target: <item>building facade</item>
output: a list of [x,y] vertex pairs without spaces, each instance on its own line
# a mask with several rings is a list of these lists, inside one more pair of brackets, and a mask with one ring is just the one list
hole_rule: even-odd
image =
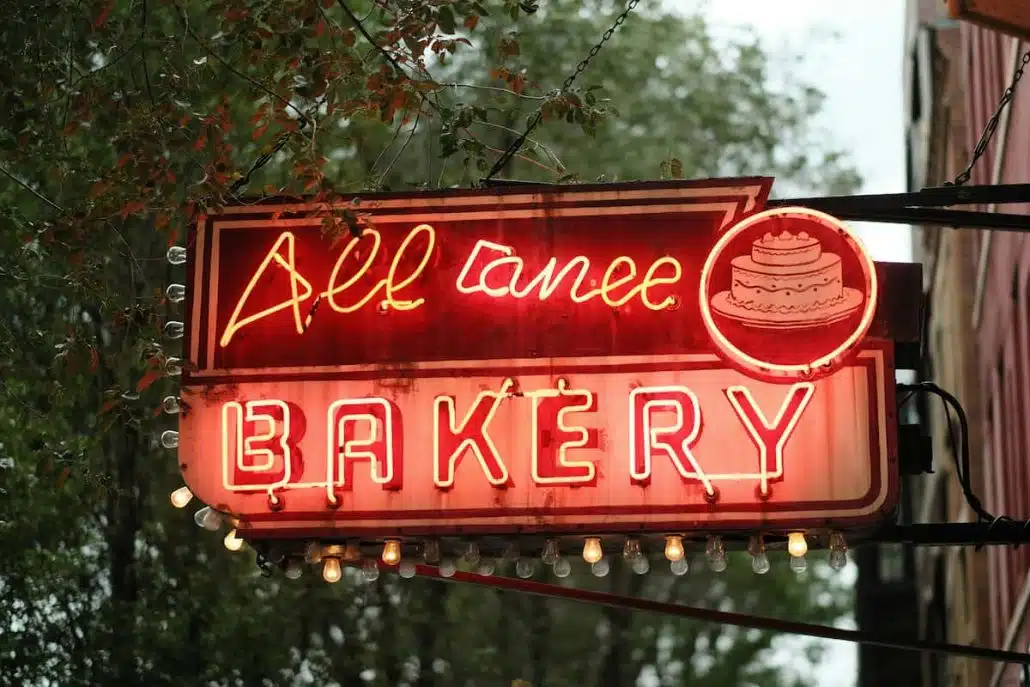
[[[991,514],[1030,519],[1030,299],[1030,243],[1020,234],[922,226],[914,231],[915,257],[923,263],[927,316],[925,329],[926,353],[921,378],[932,380],[958,397],[969,417],[970,485]],[[1030,43],[969,22],[951,20],[941,0],[908,0],[904,70],[909,190],[942,185],[961,173]],[[1030,547],[948,548],[915,551],[920,633],[925,638],[1021,651],[1030,647]],[[921,419],[933,440],[935,473],[908,479],[916,522],[974,521],[954,470],[958,453],[949,437],[949,421],[941,403],[927,398],[920,408]],[[993,142],[973,169],[969,184],[1030,183],[1030,72],[999,121]],[[988,687],[1021,685],[1022,676],[1016,666],[1006,668],[986,662],[923,656],[922,684]],[[1006,205],[998,211],[1028,214],[1030,205]],[[980,206],[964,208],[991,212],[996,208]]]

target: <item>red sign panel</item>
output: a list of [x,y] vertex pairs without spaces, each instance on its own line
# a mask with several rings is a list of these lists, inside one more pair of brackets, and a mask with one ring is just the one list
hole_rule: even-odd
[[896,490],[890,321],[878,314],[881,273],[846,227],[826,215],[798,207],[762,212],[770,180],[738,179],[552,190],[385,196],[356,200],[345,207],[364,223],[335,242],[323,235],[319,209],[307,204],[230,208],[199,223],[192,236],[186,349],[193,367],[184,378],[179,460],[191,490],[211,505],[239,516],[252,531],[306,536],[337,529],[381,534],[474,531],[766,527],[814,522],[838,527],[879,518],[893,507]]

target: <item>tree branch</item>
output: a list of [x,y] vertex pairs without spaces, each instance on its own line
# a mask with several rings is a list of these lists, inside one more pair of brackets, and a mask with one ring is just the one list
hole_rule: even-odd
[[0,173],[6,176],[24,189],[31,193],[39,199],[60,212],[65,214],[65,210],[60,206],[42,194],[14,175],[0,164]]

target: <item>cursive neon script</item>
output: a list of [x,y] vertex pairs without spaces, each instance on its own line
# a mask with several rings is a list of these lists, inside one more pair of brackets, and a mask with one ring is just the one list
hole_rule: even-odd
[[[332,270],[327,289],[319,294],[335,312],[353,313],[379,297],[378,307],[383,310],[393,309],[403,311],[415,309],[424,302],[424,298],[410,299],[399,298],[398,293],[408,287],[422,275],[435,249],[436,235],[434,228],[427,224],[420,224],[409,232],[395,254],[386,275],[352,303],[345,303],[338,299],[353,289],[370,270],[378,257],[382,244],[381,234],[375,229],[365,228],[361,237],[352,237],[340,254]],[[302,317],[300,304],[312,296],[314,287],[297,270],[295,256],[295,236],[289,232],[282,232],[251,278],[237,302],[220,340],[221,347],[227,346],[237,332],[246,326],[287,308],[292,309],[297,334],[303,334],[309,322],[307,317]],[[254,289],[272,263],[284,269],[290,274],[291,294],[289,298],[246,317],[240,317]],[[423,234],[427,237],[421,258],[416,267],[407,276],[402,275],[401,265],[416,239]],[[372,245],[360,266],[352,275],[340,281],[347,259],[353,256],[360,261],[360,256],[356,249],[361,238],[371,236]]]
[[[555,273],[558,266],[558,258],[552,257],[538,274],[520,286],[525,269],[525,262],[515,254],[514,248],[501,244],[479,240],[459,273],[456,283],[457,291],[466,294],[481,292],[496,298],[508,296],[518,299],[526,298],[535,291],[540,301],[548,299],[571,273],[575,273],[569,293],[570,299],[576,303],[584,303],[598,297],[610,307],[621,307],[638,295],[646,308],[657,311],[672,307],[677,300],[671,295],[656,303],[650,297],[647,289],[664,284],[675,284],[682,277],[682,266],[676,259],[668,256],[659,258],[650,265],[641,281],[627,289],[621,297],[613,297],[613,292],[631,283],[638,275],[637,265],[631,257],[618,256],[609,263],[598,287],[584,292],[583,288],[591,263],[586,256],[575,256]],[[469,277],[475,263],[480,259],[481,253],[497,255],[479,270],[477,279],[470,285]],[[487,280],[494,271],[505,281],[502,286],[489,286]],[[658,277],[658,272],[667,266],[672,274]],[[620,271],[625,273],[616,277]]]
[[[354,313],[372,304],[381,311],[411,311],[424,304],[425,298],[407,296],[404,292],[423,275],[434,254],[437,241],[435,228],[428,224],[420,224],[412,229],[399,244],[384,277],[370,286],[363,285],[384,251],[382,235],[375,228],[365,228],[361,236],[349,239],[337,258],[325,289],[316,295],[315,289],[297,268],[295,235],[288,231],[281,233],[249,280],[237,301],[220,339],[220,345],[226,348],[241,329],[281,311],[290,310],[297,334],[303,334],[310,323],[312,308],[305,313],[300,305],[316,296],[315,304],[324,299],[331,309],[342,314]],[[552,257],[536,275],[528,275],[525,263],[510,246],[479,239],[463,264],[455,284],[457,292],[468,295],[482,293],[490,297],[522,299],[534,296],[544,302],[564,284],[569,284],[568,295],[572,302],[582,304],[596,299],[613,308],[624,306],[636,297],[647,310],[658,311],[673,307],[678,300],[674,295],[658,296],[652,292],[657,287],[676,284],[682,278],[683,268],[679,261],[667,255],[654,260],[641,275],[636,262],[624,254],[611,260],[600,279],[586,284],[591,267],[590,258],[580,255],[559,266],[558,258]],[[248,315],[244,313],[255,289],[267,276],[272,266],[285,270],[289,277],[290,288],[287,296],[278,302]]]

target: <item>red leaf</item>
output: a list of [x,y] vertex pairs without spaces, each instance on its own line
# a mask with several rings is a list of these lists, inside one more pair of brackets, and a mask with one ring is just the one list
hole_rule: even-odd
[[156,381],[163,377],[163,372],[159,369],[152,369],[147,370],[137,383],[137,392],[141,393]]
[[58,478],[56,487],[57,486],[58,489],[62,488],[65,483],[69,477],[71,473],[71,467],[65,467],[62,471]]
[[117,167],[120,168],[124,167],[132,158],[131,153],[124,153],[119,159],[117,163]]
[[168,214],[164,213],[159,213],[155,218],[154,225],[156,229],[161,229],[168,225],[170,218]]
[[467,16],[463,23],[464,27],[470,30],[474,30],[478,23],[479,19],[479,15],[473,14],[468,16]]
[[100,11],[94,20],[92,25],[94,29],[99,28],[105,24],[115,6],[115,0],[107,0],[102,6]]
[[118,401],[114,399],[107,401],[103,404],[98,412],[98,415],[101,416],[111,411],[118,405]]
[[263,137],[266,132],[268,128],[268,123],[260,125],[254,129],[252,136],[253,140],[257,141],[259,139]]
[[319,20],[315,26],[313,31],[315,36],[318,37],[322,36],[325,32],[326,28],[326,24],[324,20]]

